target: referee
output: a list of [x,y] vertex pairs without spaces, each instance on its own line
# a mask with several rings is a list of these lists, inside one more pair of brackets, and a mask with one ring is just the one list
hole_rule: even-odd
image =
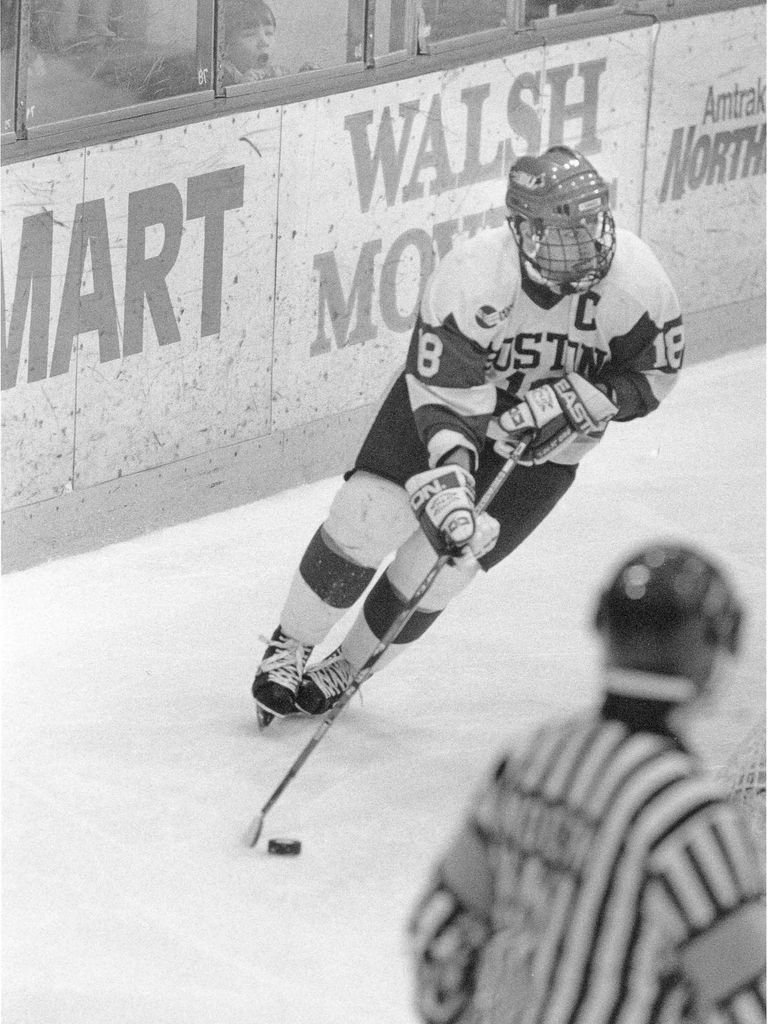
[[547,724],[502,761],[482,787],[458,835],[440,860],[410,923],[417,1009],[422,1020],[434,1024],[755,1024],[765,1021],[765,872],[741,813],[685,746],[677,730],[689,705],[709,693],[720,655],[737,651],[741,613],[730,583],[708,558],[686,546],[655,544],[640,551],[622,565],[599,599],[595,623],[604,645],[604,700],[599,710]]

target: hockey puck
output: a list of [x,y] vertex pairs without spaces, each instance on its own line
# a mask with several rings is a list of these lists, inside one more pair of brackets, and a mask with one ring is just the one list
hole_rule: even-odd
[[298,855],[301,851],[301,841],[293,839],[269,839],[267,849],[268,853],[279,855]]

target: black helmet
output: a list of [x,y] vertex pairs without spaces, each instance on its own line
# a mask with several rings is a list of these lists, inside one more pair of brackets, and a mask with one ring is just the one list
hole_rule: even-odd
[[698,551],[684,545],[657,543],[642,549],[623,563],[600,597],[596,611],[595,625],[598,630],[625,643],[636,639],[641,646],[661,641],[685,625],[699,621],[704,628],[704,636],[712,645],[736,654],[739,645],[742,611],[731,585],[719,568]]
[[583,155],[565,146],[553,146],[539,156],[522,156],[510,167],[506,197],[508,221],[517,241],[526,270],[533,279],[560,293],[583,292],[607,275],[614,255],[616,242],[615,225],[610,209],[608,185]]

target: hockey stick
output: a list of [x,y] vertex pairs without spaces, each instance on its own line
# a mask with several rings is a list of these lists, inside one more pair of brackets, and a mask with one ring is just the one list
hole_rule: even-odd
[[[250,826],[248,832],[250,847],[255,847],[261,834],[266,816],[346,706],[365,681],[372,675],[377,663],[416,611],[418,606],[445,565],[451,561],[452,555],[440,554],[413,594],[392,622],[339,699],[328,711],[312,736]],[[475,512],[482,513],[486,509],[520,459],[528,442],[527,438],[519,442],[477,503]]]

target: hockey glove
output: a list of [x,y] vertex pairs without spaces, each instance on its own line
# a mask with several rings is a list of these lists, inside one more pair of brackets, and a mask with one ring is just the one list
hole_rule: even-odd
[[458,465],[446,465],[414,475],[405,484],[412,508],[425,534],[436,551],[441,554],[459,554],[472,538],[476,528],[474,501],[475,486],[473,476]]
[[570,445],[578,435],[599,437],[609,420],[617,414],[617,407],[604,392],[575,373],[570,373],[553,383],[539,386],[525,394],[519,404],[499,416],[498,424],[507,436],[495,441],[494,450],[506,459],[520,438],[533,432],[533,437],[520,461],[524,465],[537,465],[547,461]]

